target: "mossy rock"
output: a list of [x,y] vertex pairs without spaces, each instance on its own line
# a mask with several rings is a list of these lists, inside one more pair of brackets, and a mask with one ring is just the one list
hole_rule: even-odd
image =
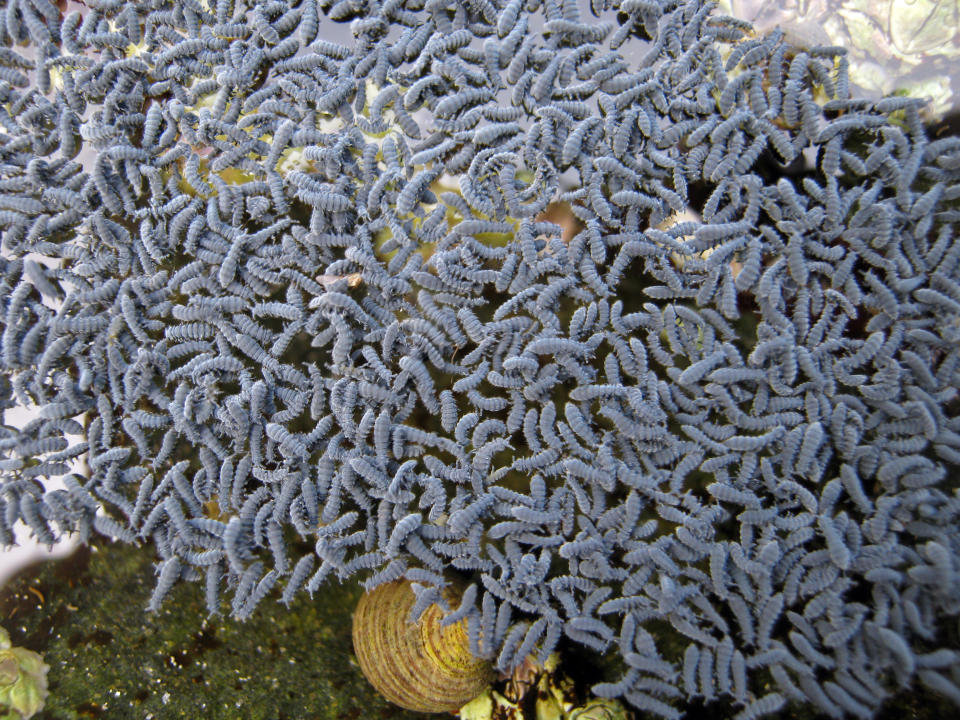
[[378,696],[362,675],[354,659],[351,641],[351,613],[362,591],[356,583],[326,585],[313,599],[302,593],[289,609],[271,599],[263,602],[249,621],[241,622],[225,617],[207,618],[202,583],[179,583],[156,614],[144,611],[155,583],[152,554],[139,548],[117,545],[82,549],[69,559],[33,566],[0,592],[0,623],[9,630],[13,643],[41,653],[49,667],[50,697],[36,720],[77,720],[83,718],[158,720],[182,718],[213,720],[351,720],[355,718],[409,719],[428,717],[400,710]]
[[[27,570],[0,591],[0,624],[9,631],[13,644],[39,652],[49,666],[49,698],[35,720],[76,720],[94,718],[109,720],[171,720],[182,718],[213,720],[424,720],[433,716],[402,711],[379,696],[362,676],[353,654],[351,638],[352,611],[362,593],[358,583],[327,584],[312,599],[302,592],[288,609],[273,599],[264,600],[246,623],[224,616],[208,618],[201,583],[177,583],[157,614],[144,611],[155,583],[153,555],[144,549],[119,544],[82,549],[68,559],[43,563]],[[940,720],[957,712],[949,701],[922,690],[906,690],[887,701],[877,714],[877,720]],[[590,654],[590,662],[581,654],[567,654],[567,673],[592,668],[590,682],[616,675],[609,658]],[[686,720],[716,720],[733,716],[737,709],[722,701],[709,704],[691,703]],[[808,708],[787,707],[778,720],[821,720],[822,716]]]

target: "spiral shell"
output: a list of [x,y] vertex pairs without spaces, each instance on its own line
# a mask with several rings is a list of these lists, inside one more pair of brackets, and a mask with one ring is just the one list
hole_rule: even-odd
[[[407,709],[426,713],[455,712],[483,691],[494,677],[489,663],[474,657],[470,651],[465,620],[445,627],[440,625],[445,612],[436,604],[427,608],[415,624],[407,621],[416,599],[408,581],[401,580],[379,586],[361,597],[353,617],[353,645],[362,671],[371,684],[388,700]],[[447,597],[447,601],[455,604],[456,598]]]

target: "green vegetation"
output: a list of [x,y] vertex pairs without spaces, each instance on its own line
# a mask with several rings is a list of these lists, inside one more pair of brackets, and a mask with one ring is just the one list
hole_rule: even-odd
[[14,644],[41,653],[49,666],[49,698],[35,720],[78,720],[82,718],[179,720],[293,720],[412,719],[418,716],[391,706],[368,685],[354,662],[351,643],[351,614],[362,589],[355,583],[327,585],[313,600],[304,593],[287,609],[278,602],[265,602],[247,623],[221,617],[206,619],[202,584],[179,583],[158,614],[144,612],[154,584],[152,554],[136,547],[116,545],[82,549],[69,560],[48,563],[31,570],[9,585],[0,596],[0,612]]

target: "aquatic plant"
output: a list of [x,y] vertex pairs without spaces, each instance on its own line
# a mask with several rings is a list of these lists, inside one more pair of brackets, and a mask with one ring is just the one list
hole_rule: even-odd
[[3,720],[26,720],[41,710],[48,695],[47,684],[47,675],[49,668],[38,653],[21,647],[13,647],[8,632],[0,626],[0,713]]
[[[622,675],[593,689],[664,717],[677,717],[687,699],[727,697],[750,720],[796,700],[830,714],[868,717],[895,688],[919,682],[960,702],[955,625],[960,609],[958,362],[960,358],[960,244],[956,240],[960,139],[926,137],[915,99],[850,100],[843,49],[794,50],[697,0],[594,1],[592,20],[569,1],[215,2],[90,0],[64,14],[48,0],[10,0],[0,18],[0,324],[2,408],[34,407],[38,419],[2,429],[0,540],[20,518],[46,543],[69,531],[151,543],[160,556],[153,610],[178,580],[205,581],[210,613],[221,612],[226,588],[233,614],[246,618],[276,588],[285,602],[334,578],[362,577],[368,588],[405,577],[417,592],[414,616],[438,600],[456,572],[467,586],[449,621],[466,619],[473,652],[508,670],[533,653],[543,662],[561,638],[622,659]],[[571,232],[547,219],[560,203],[578,220]],[[341,44],[318,38],[318,29],[346,21]]]

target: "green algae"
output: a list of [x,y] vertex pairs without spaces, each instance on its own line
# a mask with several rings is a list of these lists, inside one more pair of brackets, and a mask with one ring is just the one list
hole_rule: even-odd
[[207,618],[202,583],[178,583],[156,614],[144,611],[155,583],[152,554],[140,548],[116,545],[82,549],[70,559],[33,566],[0,592],[0,623],[8,628],[13,643],[41,653],[49,667],[49,697],[37,720],[77,720],[83,718],[162,720],[182,718],[213,720],[350,720],[362,718],[409,720],[422,716],[396,708],[377,695],[363,677],[352,655],[351,614],[362,589],[355,583],[327,585],[312,598],[302,592],[288,609],[278,602],[265,600],[246,623],[223,617]]
[[[288,609],[273,598],[260,604],[250,620],[243,622],[221,616],[208,618],[201,583],[177,583],[157,614],[144,611],[155,583],[152,554],[134,546],[105,545],[82,549],[66,560],[47,562],[30,568],[0,591],[0,623],[9,630],[12,643],[39,653],[50,667],[47,705],[33,720],[180,720],[412,720],[439,717],[408,712],[389,704],[364,680],[352,653],[351,616],[362,589],[355,583],[325,585],[312,599],[302,592]],[[922,689],[904,689],[879,708],[875,720],[940,720],[956,711],[949,701]],[[576,677],[581,694],[593,683],[620,675],[613,655],[567,651],[565,668]],[[707,704],[695,701],[687,705],[687,720],[719,720],[732,717],[739,709],[722,700]],[[781,720],[824,720],[809,707],[790,706],[775,717]]]

